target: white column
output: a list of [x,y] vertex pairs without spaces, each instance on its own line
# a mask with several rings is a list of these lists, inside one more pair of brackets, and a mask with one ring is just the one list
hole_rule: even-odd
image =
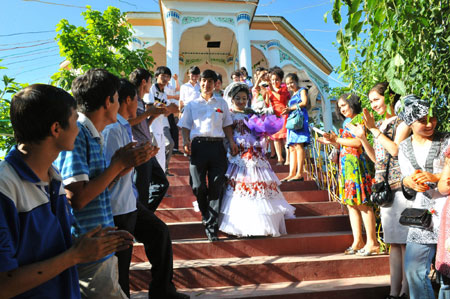
[[180,34],[180,13],[175,10],[168,10],[166,14],[166,66],[170,68],[172,74],[176,74],[180,75],[179,72],[179,56]]
[[268,53],[268,58],[267,56],[269,67],[280,66],[280,42],[277,40],[272,40],[267,43]]
[[237,15],[237,38],[238,46],[239,66],[242,67],[244,66],[247,70],[249,76],[252,76],[252,71],[251,50],[250,46],[249,25],[251,20],[250,15],[246,12],[242,12]]
[[328,95],[325,91],[321,93],[322,97],[322,103],[324,103],[323,118],[325,132],[326,131],[328,132],[331,131],[333,125],[332,118],[332,109],[330,99],[329,100]]

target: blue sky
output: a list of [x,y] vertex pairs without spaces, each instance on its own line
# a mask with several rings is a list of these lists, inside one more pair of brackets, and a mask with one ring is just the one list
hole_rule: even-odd
[[[94,1],[78,0],[0,0],[2,11],[0,21],[0,56],[3,60],[0,64],[8,68],[0,71],[0,76],[6,75],[16,78],[16,81],[26,83],[49,83],[50,76],[57,71],[59,64],[63,59],[59,55],[57,44],[54,39],[56,35],[55,28],[60,19],[65,18],[72,24],[79,26],[86,25],[80,13],[85,10],[85,6],[90,5],[94,10],[104,11],[109,5],[117,7],[122,11],[159,11],[158,0],[98,0]],[[323,18],[324,14],[332,9],[331,0],[260,0],[256,13],[258,15],[284,16],[334,67],[340,64],[339,54],[333,44],[338,26],[333,23],[329,15],[327,24]],[[337,75],[333,74],[329,81],[331,87],[340,85],[332,78],[337,79]]]

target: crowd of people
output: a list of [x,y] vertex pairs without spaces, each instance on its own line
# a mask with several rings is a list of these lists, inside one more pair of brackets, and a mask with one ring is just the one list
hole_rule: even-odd
[[[345,254],[367,256],[382,254],[376,235],[376,228],[374,211],[375,203],[379,203],[384,242],[390,245],[390,267],[391,289],[387,299],[398,298],[435,298],[431,280],[429,276],[432,266],[436,271],[439,284],[439,299],[450,298],[449,278],[450,256],[450,244],[448,223],[450,212],[447,199],[450,192],[450,133],[436,131],[437,119],[429,113],[431,103],[412,94],[402,98],[393,92],[385,81],[375,85],[368,93],[371,109],[380,116],[378,121],[366,108],[362,109],[360,99],[356,94],[344,94],[338,99],[336,110],[345,120],[339,134],[325,133],[318,141],[326,144],[330,144],[339,150],[339,194],[341,201],[348,209],[353,236],[353,242],[349,248],[345,250]],[[391,195],[391,200],[382,204],[373,199],[381,190],[370,187],[384,183],[382,191]],[[366,242],[362,235],[362,224],[365,224]],[[374,177],[370,166],[369,159],[374,163]],[[369,132],[374,142],[369,141]]]
[[[308,90],[294,73],[285,74],[280,67],[257,68],[252,79],[244,67],[231,74],[231,83],[222,90],[222,75],[208,69],[202,71],[195,65],[188,70],[186,83],[180,86],[177,76],[166,66],[158,66],[153,77],[149,70],[138,68],[126,78],[119,78],[102,69],[92,69],[72,81],[72,95],[59,88],[42,84],[28,86],[13,97],[11,104],[11,121],[17,143],[0,164],[0,279],[0,297],[109,298],[130,298],[129,271],[134,239],[142,243],[151,266],[152,279],[149,283],[149,298],[189,298],[176,290],[172,281],[173,271],[172,243],[167,225],[155,215],[156,209],[168,194],[170,170],[169,163],[173,153],[189,156],[190,185],[195,196],[208,240],[212,242],[219,240],[219,231],[239,237],[262,236],[278,236],[286,234],[285,219],[294,218],[295,208],[288,203],[280,190],[281,183],[304,180],[305,149],[311,141],[308,113]],[[338,153],[340,201],[347,206],[354,240],[344,254],[368,256],[382,254],[377,237],[372,185],[386,181],[393,200],[380,208],[384,242],[390,244],[391,291],[387,298],[435,298],[428,274],[435,258],[440,283],[440,298],[450,298],[450,208],[446,200],[450,190],[450,133],[436,132],[436,118],[429,115],[429,102],[412,95],[401,98],[390,90],[387,83],[379,83],[370,90],[368,97],[372,109],[379,117],[362,108],[360,98],[354,94],[343,94],[337,101],[336,112],[344,120],[340,133],[326,132],[317,141],[334,146]],[[404,211],[412,208],[425,210],[431,217],[431,224],[410,226],[399,223]],[[289,174],[279,181],[268,159],[277,159],[277,165],[289,165]],[[180,129],[183,142],[181,151],[178,144]]]

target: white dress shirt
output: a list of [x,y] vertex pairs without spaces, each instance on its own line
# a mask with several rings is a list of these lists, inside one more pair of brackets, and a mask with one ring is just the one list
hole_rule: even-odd
[[182,128],[186,128],[190,130],[190,138],[191,140],[196,137],[217,137],[222,138],[226,136],[222,128],[232,125],[233,122],[231,116],[227,103],[222,99],[211,98],[207,101],[200,96],[196,99],[188,103],[181,118],[178,123],[178,126]]
[[198,81],[194,87],[190,82],[187,82],[180,87],[180,97],[179,99],[181,103],[182,101],[184,106],[185,106],[191,101],[199,97],[200,95],[200,86]]

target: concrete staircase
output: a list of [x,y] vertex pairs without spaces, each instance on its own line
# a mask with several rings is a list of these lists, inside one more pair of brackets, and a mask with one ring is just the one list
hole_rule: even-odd
[[[176,155],[171,160],[170,172],[176,176],[168,177],[171,184],[168,192],[171,196],[164,199],[156,214],[169,225],[173,243],[174,265],[174,282],[179,291],[190,294],[192,298],[382,298],[389,293],[389,264],[387,255],[365,257],[347,256],[342,253],[353,242],[347,211],[337,203],[328,201],[327,191],[318,190],[314,181],[282,183],[281,188],[287,201],[296,207],[296,218],[286,220],[288,234],[277,238],[267,237],[237,238],[219,233],[220,242],[210,242],[206,239],[199,212],[195,212],[192,204],[195,200],[190,187],[188,173],[189,163],[187,157]],[[142,244],[135,244],[130,274],[130,281],[133,292],[132,298],[147,298],[146,288],[151,277],[150,268]],[[279,178],[286,177],[289,167],[272,165]]]

